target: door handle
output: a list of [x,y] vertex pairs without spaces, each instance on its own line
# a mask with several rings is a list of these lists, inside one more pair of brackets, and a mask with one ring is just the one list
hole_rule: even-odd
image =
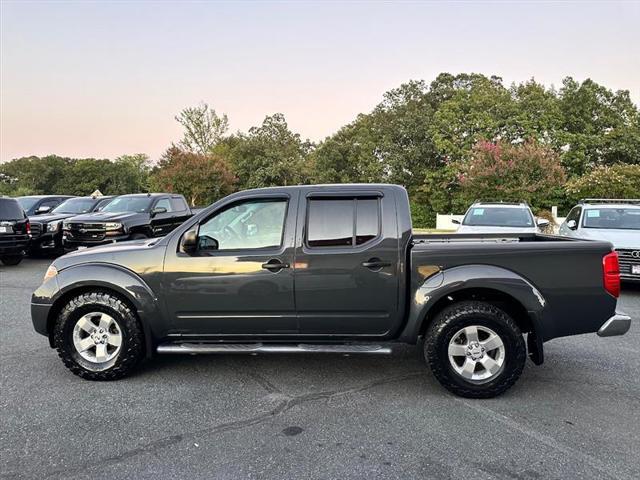
[[274,272],[276,272],[282,269],[288,268],[291,266],[287,263],[283,263],[281,262],[277,259],[272,259],[267,262],[262,264],[262,268]]
[[373,258],[363,263],[362,262],[362,266],[373,270],[377,270],[381,269],[384,267],[392,266],[390,262],[385,262],[377,258]]

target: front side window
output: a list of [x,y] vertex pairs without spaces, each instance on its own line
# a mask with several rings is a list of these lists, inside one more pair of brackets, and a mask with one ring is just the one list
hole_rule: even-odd
[[170,202],[169,199],[165,198],[160,200],[156,204],[155,208],[163,208],[168,212],[172,212],[173,210]]
[[376,238],[380,231],[379,199],[375,198],[351,199],[313,199],[309,201],[306,238],[309,247],[350,247],[356,245],[361,245]]
[[198,235],[198,250],[226,250],[276,248],[281,245],[287,208],[287,201],[283,199],[262,199],[248,201],[234,205],[216,214],[200,225]]
[[140,213],[147,212],[152,202],[152,198],[145,196],[122,196],[115,199],[103,208],[102,212],[133,212]]
[[636,208],[587,208],[583,218],[583,227],[587,228],[610,229],[640,230],[640,209]]
[[499,207],[488,207],[473,207],[464,217],[462,224],[472,226],[488,226],[511,227],[532,227],[534,224],[532,216],[527,208]]
[[576,207],[570,211],[566,218],[566,222],[573,220],[577,222],[580,216],[581,212],[581,208],[580,207]]

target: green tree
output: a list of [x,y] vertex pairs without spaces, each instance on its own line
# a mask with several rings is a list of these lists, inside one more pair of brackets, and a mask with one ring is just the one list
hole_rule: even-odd
[[368,115],[361,115],[355,122],[342,128],[334,135],[326,139],[311,155],[311,164],[313,168],[313,181],[319,183],[373,183],[384,182],[386,178],[385,167],[381,159],[377,155],[377,144],[372,125],[372,117]]
[[179,147],[183,150],[190,152],[201,154],[205,154],[211,151],[221,140],[229,129],[227,114],[219,116],[214,109],[204,103],[196,107],[191,107],[183,109],[175,118],[184,128],[184,134],[182,139],[179,143]]
[[494,76],[489,78],[476,74],[445,77],[447,85],[433,85],[442,101],[437,106],[430,129],[431,136],[438,152],[445,159],[449,161],[465,160],[469,158],[473,146],[481,139],[488,139],[494,141],[507,138],[510,132],[509,125],[510,114],[513,110],[513,100],[509,91],[503,86],[502,79]]
[[558,101],[562,116],[562,122],[556,133],[557,143],[563,150],[563,163],[572,176],[585,174],[591,168],[601,165],[611,165],[617,163],[640,164],[640,113],[637,106],[632,102],[628,91],[620,91],[614,92],[589,79],[581,83],[568,76],[563,82]]
[[598,166],[590,172],[569,182],[566,186],[566,190],[569,197],[574,202],[582,198],[640,198],[640,165],[621,164]]
[[252,127],[247,134],[239,134],[228,140],[220,147],[215,149],[216,154],[222,152],[230,158],[234,171],[239,179],[239,188],[253,188],[283,185],[293,185],[307,183],[310,178],[311,170],[308,159],[313,146],[311,142],[302,140],[300,135],[289,130],[286,120],[282,114],[276,114],[271,116],[267,116],[260,127]]
[[146,154],[136,154],[132,155],[123,155],[115,159],[112,166],[112,173],[109,186],[109,194],[118,194],[142,192],[147,192],[149,189],[149,175],[151,170],[151,166],[149,158]]

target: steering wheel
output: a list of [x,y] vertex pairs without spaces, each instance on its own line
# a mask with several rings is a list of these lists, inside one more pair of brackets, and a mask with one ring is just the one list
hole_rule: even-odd
[[241,238],[237,232],[232,228],[228,225],[226,225],[223,229],[223,230],[228,236],[230,238],[237,241],[241,240]]

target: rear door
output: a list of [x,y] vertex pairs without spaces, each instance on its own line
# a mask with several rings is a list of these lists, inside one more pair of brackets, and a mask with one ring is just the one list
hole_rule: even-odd
[[191,216],[189,209],[183,197],[179,196],[172,196],[170,201],[172,205],[173,211],[173,223],[172,228],[176,228],[180,225]]
[[392,330],[398,317],[399,255],[397,225],[395,219],[395,201],[391,192],[386,195],[381,191],[357,191],[349,192],[342,189],[335,193],[311,189],[306,197],[302,198],[298,222],[298,235],[296,261],[295,297],[300,332],[305,335],[330,336],[383,336]]
[[164,208],[167,212],[153,214],[151,212],[151,225],[154,236],[164,236],[174,229],[174,212],[169,197],[160,197],[152,207],[152,211],[156,208]]

